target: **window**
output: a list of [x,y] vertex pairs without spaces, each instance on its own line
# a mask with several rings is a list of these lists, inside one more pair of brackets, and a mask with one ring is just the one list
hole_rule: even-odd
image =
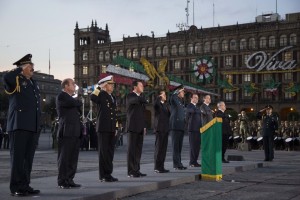
[[284,73],[284,80],[292,80],[293,79],[293,75],[292,72],[286,72],[288,73]]
[[88,60],[88,52],[83,52],[83,54],[82,58],[84,61]]
[[210,43],[209,42],[205,42],[204,45],[204,51],[205,53],[209,53],[210,51]]
[[232,101],[233,99],[233,93],[232,92],[230,93],[225,93],[225,100],[228,101]]
[[271,78],[271,74],[263,74],[263,81],[267,81],[271,80],[272,76]]
[[227,67],[231,67],[232,65],[232,57],[230,56],[225,56],[225,66]]
[[169,47],[165,46],[163,48],[163,56],[168,56],[168,48]]
[[112,55],[113,57],[114,60],[117,56],[117,52],[118,51],[114,50]]
[[120,50],[119,52],[119,56],[124,56],[124,54],[123,50]]
[[222,51],[228,51],[228,44],[227,40],[223,40],[222,43]]
[[103,61],[103,52],[99,52],[99,61]]
[[251,49],[255,49],[255,39],[254,38],[250,38],[249,41],[249,48]]
[[180,68],[180,62],[181,64],[180,60],[177,60],[173,63],[175,63],[174,66],[175,71],[176,70],[180,70],[181,66]]
[[251,97],[251,95],[249,91],[245,90],[244,91],[244,97]]
[[147,55],[148,53],[148,57],[152,57],[153,55],[153,51],[152,47],[149,47],[148,50]]
[[110,55],[109,51],[106,51],[105,56],[105,60],[108,61],[110,60]]
[[230,50],[236,50],[236,40],[231,40],[230,43]]
[[245,54],[244,57],[244,64],[246,64],[248,59],[250,56],[249,54]]
[[147,49],[143,48],[141,50],[141,56],[145,57],[146,55],[146,50]]
[[292,99],[293,97],[291,92],[285,92],[284,94],[284,98],[287,99]]
[[135,49],[133,51],[133,58],[138,58],[138,51],[139,50]]
[[282,46],[286,46],[287,44],[287,36],[286,35],[282,35],[281,37],[280,35],[280,44],[281,48]]
[[218,50],[218,42],[217,41],[213,41],[212,44],[212,50],[213,52],[217,52]]
[[195,53],[197,54],[201,53],[202,49],[201,44],[200,43],[196,43],[195,48]]
[[131,49],[127,49],[126,53],[126,57],[129,58],[131,58]]
[[275,36],[270,36],[269,39],[269,46],[270,48],[274,48],[276,46],[275,41]]
[[249,74],[244,74],[244,82],[251,82],[251,75]]
[[292,51],[286,51],[288,52],[284,52],[284,59],[283,57],[284,61],[291,61],[293,59],[293,55]]
[[188,49],[187,50],[189,55],[192,55],[193,53],[193,44],[188,44]]
[[184,55],[185,54],[185,50],[184,45],[180,44],[182,45],[179,45],[179,55]]
[[88,75],[88,67],[87,66],[83,66],[82,73],[84,75]]
[[156,57],[160,57],[161,55],[161,47],[157,47],[156,50]]
[[260,47],[261,48],[266,48],[266,37],[261,37],[260,40],[260,45],[259,43]]
[[296,45],[297,39],[296,34],[291,34],[290,37],[290,45]]
[[106,66],[104,65],[102,65],[101,69],[101,73],[106,73]]
[[177,55],[177,49],[176,45],[172,45],[171,52],[172,55]]
[[240,42],[240,50],[248,49],[247,48],[247,44],[246,39],[241,39]]

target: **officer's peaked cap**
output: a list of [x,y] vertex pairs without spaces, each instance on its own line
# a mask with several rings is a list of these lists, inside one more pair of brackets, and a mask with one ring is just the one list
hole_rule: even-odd
[[266,109],[272,109],[274,108],[270,105],[265,106]]
[[14,63],[12,64],[15,65],[20,66],[24,64],[33,64],[31,60],[32,59],[32,55],[30,54],[28,54],[26,55]]
[[105,83],[115,83],[113,80],[113,76],[111,75],[108,76],[99,80],[98,85]]

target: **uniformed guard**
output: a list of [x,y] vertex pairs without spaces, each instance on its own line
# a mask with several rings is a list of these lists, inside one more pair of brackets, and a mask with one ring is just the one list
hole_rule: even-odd
[[[257,118],[262,119],[263,137],[263,141],[265,156],[265,160],[263,161],[272,161],[274,158],[274,147],[273,149],[274,143],[274,135],[276,130],[277,132],[278,128],[278,117],[273,114],[272,113],[273,108],[271,105],[267,105],[264,109],[260,110],[257,114]],[[266,111],[266,114],[263,114],[264,111]]]
[[114,182],[119,180],[111,175],[113,171],[113,161],[116,138],[117,133],[116,124],[117,123],[116,116],[116,100],[112,93],[114,89],[114,85],[113,76],[110,75],[102,79],[98,82],[99,87],[96,88],[91,95],[91,100],[97,104],[98,110],[96,127],[96,131],[98,135],[98,145],[99,167],[99,178],[101,182]]
[[239,118],[240,130],[239,132],[242,138],[242,142],[246,142],[246,138],[249,133],[249,120],[247,116],[245,111],[241,111],[241,114],[239,114]]
[[7,119],[7,132],[9,133],[10,141],[11,167],[10,190],[12,196],[24,196],[37,194],[41,192],[30,187],[30,177],[32,166],[34,156],[39,137],[38,130],[40,126],[40,118],[41,114],[40,107],[40,94],[38,85],[32,78],[34,71],[34,65],[31,60],[32,56],[31,54],[28,54],[13,64],[18,66],[4,75],[4,85],[5,91],[9,96],[9,107]]

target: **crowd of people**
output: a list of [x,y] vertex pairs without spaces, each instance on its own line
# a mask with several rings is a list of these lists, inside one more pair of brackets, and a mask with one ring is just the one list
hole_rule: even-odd
[[[126,97],[126,124],[124,128],[117,118],[117,102],[113,93],[115,84],[112,74],[100,80],[97,87],[91,95],[91,101],[97,105],[97,116],[95,122],[88,119],[80,119],[82,115],[82,102],[72,96],[75,92],[75,83],[73,79],[69,78],[64,79],[61,84],[61,91],[56,98],[56,108],[58,116],[52,127],[53,139],[53,148],[57,148],[58,158],[57,156],[58,171],[57,184],[60,189],[78,188],[82,186],[74,182],[80,149],[85,150],[93,148],[98,150],[99,174],[99,182],[117,182],[118,178],[113,177],[113,162],[116,146],[123,144],[123,133],[127,133],[127,174],[129,178],[147,177],[146,173],[141,172],[141,160],[144,137],[147,133],[146,125],[145,108],[149,103],[143,94],[144,90],[143,82],[136,80],[132,82],[132,90]],[[276,149],[286,149],[291,150],[299,146],[299,138],[300,122],[283,122],[279,125],[277,116],[272,113],[273,108],[270,104],[257,113],[257,122],[248,120],[246,113],[242,111],[237,121],[232,122],[226,111],[226,103],[220,100],[217,104],[218,109],[215,113],[210,107],[211,95],[203,95],[201,107],[199,105],[199,95],[192,92],[188,104],[184,104],[185,90],[184,85],[178,85],[167,98],[166,91],[160,91],[153,105],[155,114],[153,131],[155,135],[154,168],[154,173],[167,173],[171,170],[166,169],[164,165],[168,143],[168,136],[171,135],[172,160],[174,170],[185,170],[189,167],[201,167],[201,163],[198,162],[199,158],[201,139],[199,129],[207,124],[215,117],[222,117],[222,162],[226,164],[225,154],[227,148],[237,148],[238,143],[248,143],[254,149],[263,147],[265,155],[265,161],[272,161],[274,157],[274,143]],[[38,85],[32,78],[35,65],[31,62],[32,55],[28,54],[13,64],[17,67],[4,75],[4,88],[9,97],[9,107],[6,131],[9,135],[9,142],[11,158],[11,169],[10,190],[12,196],[25,196],[38,194],[40,191],[30,186],[30,177],[34,155],[38,142],[40,130],[40,94]],[[188,133],[190,149],[190,157],[189,166],[184,166],[181,159],[184,136],[186,132]],[[3,136],[3,131],[0,125],[0,132]]]

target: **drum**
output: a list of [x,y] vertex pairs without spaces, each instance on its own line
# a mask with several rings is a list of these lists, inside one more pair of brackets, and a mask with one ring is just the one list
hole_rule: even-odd
[[275,142],[278,138],[277,135],[274,139]]
[[259,137],[257,140],[258,142],[262,140],[263,138],[264,137]]
[[227,139],[231,140],[232,138],[232,136],[228,136],[230,137]]
[[254,137],[251,136],[247,137],[247,140],[252,140],[253,138]]
[[234,136],[234,138],[235,140],[240,138],[240,136]]
[[288,138],[284,141],[287,143],[291,142],[292,140],[292,138]]

